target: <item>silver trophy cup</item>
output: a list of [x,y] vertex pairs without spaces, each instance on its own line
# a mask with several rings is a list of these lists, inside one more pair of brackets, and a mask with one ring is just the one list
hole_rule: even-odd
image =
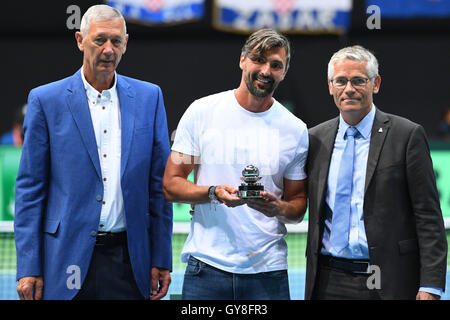
[[243,199],[256,198],[263,198],[260,194],[261,191],[264,191],[264,186],[257,182],[262,178],[259,175],[259,171],[257,167],[252,165],[248,165],[243,169],[242,173],[242,177],[240,178],[243,182],[238,189],[238,197]]

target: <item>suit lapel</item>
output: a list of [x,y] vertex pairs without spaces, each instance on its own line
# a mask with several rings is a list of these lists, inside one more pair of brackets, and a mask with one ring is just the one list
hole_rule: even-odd
[[72,77],[72,81],[67,89],[68,90],[67,101],[70,112],[71,112],[84,144],[87,150],[93,165],[96,170],[97,174],[101,179],[101,174],[100,165],[95,134],[93,126],[88,103],[86,94],[81,77],[81,69]]
[[318,177],[318,193],[319,197],[318,206],[319,204],[318,212],[320,212],[320,206],[325,203],[324,198],[325,198],[327,182],[332,153],[334,148],[334,144],[338,128],[339,122],[339,116],[333,120],[325,130],[322,141],[324,150],[316,160],[321,164],[327,164],[325,165],[320,165]]
[[366,192],[375,171],[382,148],[390,126],[389,119],[386,114],[382,112],[377,109],[376,112],[374,122],[372,128],[368,159],[366,171],[366,175],[364,193]]
[[117,75],[117,86],[121,117],[121,177],[122,177],[126,167],[130,153],[132,137],[133,137],[135,118],[135,113],[136,109],[135,96],[134,92],[127,82],[121,76]]

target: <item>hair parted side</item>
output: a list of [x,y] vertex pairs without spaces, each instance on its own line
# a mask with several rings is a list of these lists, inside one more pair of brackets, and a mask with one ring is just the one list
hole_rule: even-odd
[[123,21],[124,29],[124,38],[126,34],[126,24],[125,20],[120,12],[116,9],[107,5],[94,5],[89,8],[84,14],[81,20],[80,27],[80,31],[83,36],[83,38],[86,37],[89,31],[90,25],[93,20],[97,21],[113,19],[120,19]]
[[334,53],[330,60],[328,64],[328,70],[327,74],[329,79],[332,79],[334,75],[334,64],[341,61],[346,60],[350,60],[357,61],[362,63],[367,61],[366,71],[369,79],[373,80],[379,73],[378,66],[379,68],[378,62],[375,56],[370,51],[363,47],[359,45],[352,46],[346,47]]
[[280,47],[285,48],[286,52],[286,64],[285,69],[286,71],[289,67],[291,56],[291,48],[289,40],[285,36],[280,34],[276,31],[270,28],[265,28],[257,31],[251,34],[247,40],[242,48],[241,53],[245,57],[256,48],[256,53],[264,53],[271,49]]

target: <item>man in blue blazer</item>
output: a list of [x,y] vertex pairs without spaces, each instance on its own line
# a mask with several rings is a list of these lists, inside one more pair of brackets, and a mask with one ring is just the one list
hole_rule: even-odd
[[83,67],[71,77],[33,89],[29,94],[28,107],[24,125],[25,138],[16,187],[15,236],[17,253],[17,289],[20,299],[142,299],[147,298],[160,299],[167,293],[172,265],[171,239],[172,235],[172,207],[164,199],[161,186],[165,164],[170,152],[166,115],[160,88],[153,84],[118,75],[115,70],[125,50],[128,38],[125,22],[120,12],[106,5],[90,7],[83,17],[80,29],[76,34],[78,47],[83,53]]

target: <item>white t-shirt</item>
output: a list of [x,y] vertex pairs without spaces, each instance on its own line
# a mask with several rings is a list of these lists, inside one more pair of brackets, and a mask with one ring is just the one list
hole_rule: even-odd
[[[229,184],[237,188],[241,184],[242,170],[248,165],[256,165],[262,178],[259,182],[264,186],[265,190],[281,198],[283,194],[283,178],[291,180],[302,180],[306,178],[304,168],[308,147],[308,134],[306,125],[275,100],[269,110],[259,113],[250,112],[240,106],[235,97],[234,89],[202,98],[193,102],[183,115],[178,126],[172,150],[185,154],[199,157],[200,163],[196,172],[196,184],[204,186]],[[189,234],[181,254],[182,261],[186,263],[190,255],[208,264],[227,272],[247,274],[287,269],[287,246],[284,238],[287,228],[275,217],[270,218],[246,205],[230,208],[223,204],[195,204],[195,212],[192,218]]]

